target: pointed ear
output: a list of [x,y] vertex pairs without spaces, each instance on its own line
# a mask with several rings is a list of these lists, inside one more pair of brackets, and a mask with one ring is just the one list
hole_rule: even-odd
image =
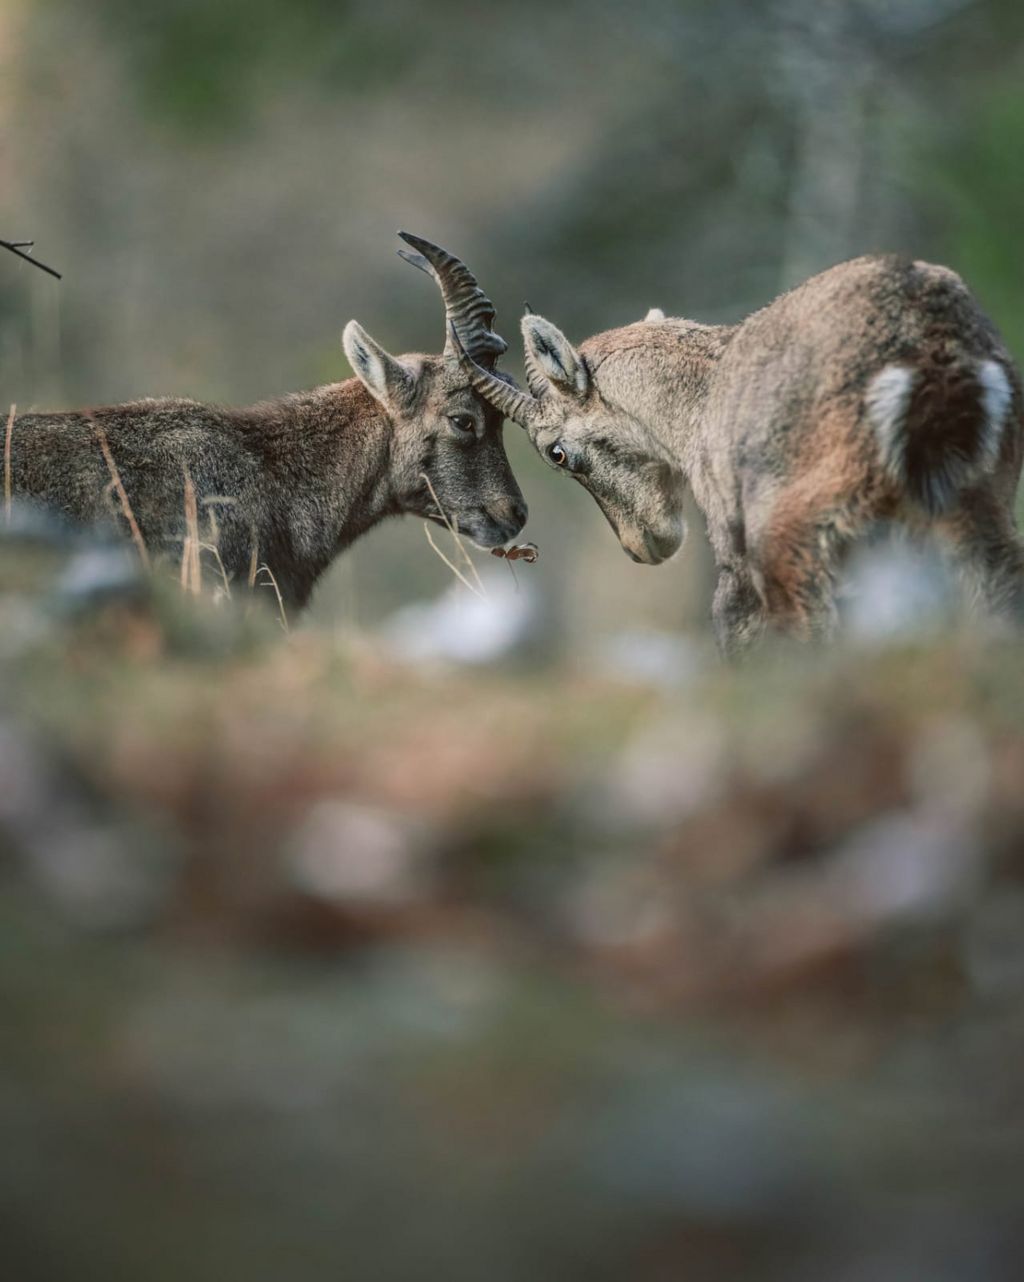
[[411,402],[415,384],[412,372],[375,342],[354,319],[345,326],[342,337],[343,348],[355,374],[375,399],[387,409],[402,410]]
[[589,377],[585,363],[577,351],[557,327],[539,315],[526,314],[521,323],[528,372],[532,368],[553,384],[560,391],[579,398],[585,395],[589,385]]
[[660,308],[656,307],[651,307],[644,318],[646,323],[651,323],[663,321],[666,319],[664,311]]

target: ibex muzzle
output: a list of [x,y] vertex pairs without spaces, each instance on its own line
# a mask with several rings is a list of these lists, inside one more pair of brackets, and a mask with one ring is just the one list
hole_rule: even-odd
[[[228,580],[244,583],[260,565],[269,568],[290,610],[304,606],[317,580],[337,554],[384,517],[407,513],[452,523],[482,546],[492,547],[516,537],[528,513],[502,444],[502,416],[474,391],[450,342],[442,355],[391,356],[353,320],[344,330],[343,345],[357,378],[246,408],[226,409],[186,400],[148,400],[76,413],[24,415],[13,422],[9,476],[15,494],[50,504],[77,521],[126,523],[124,505],[111,485],[111,460],[144,543],[154,557],[181,559],[186,534],[185,507],[194,501],[204,542],[214,543]],[[489,373],[506,344],[493,330],[494,309],[461,261],[428,242],[409,236],[442,288],[448,320],[479,367]]]
[[527,430],[541,455],[591,491],[632,559],[655,565],[673,553],[684,536],[680,502],[687,481],[707,522],[720,576],[713,611],[720,646],[728,655],[740,652],[771,627],[801,638],[830,636],[835,622],[834,581],[845,548],[878,521],[894,521],[939,535],[977,598],[992,614],[1024,619],[1024,554],[1016,531],[1013,503],[1024,451],[1024,410],[1019,376],[1003,342],[955,272],[925,263],[875,255],[844,263],[810,280],[736,326],[707,326],[650,312],[645,321],[597,335],[576,349],[552,323],[530,313],[522,321],[528,390],[520,392],[461,355],[475,389]]

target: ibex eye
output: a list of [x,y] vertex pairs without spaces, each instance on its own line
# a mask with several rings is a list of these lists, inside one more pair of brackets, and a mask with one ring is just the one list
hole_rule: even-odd
[[465,414],[456,414],[449,416],[449,420],[456,429],[464,433],[472,433],[475,429],[475,422],[472,416]]
[[554,464],[559,467],[566,467],[569,461],[567,452],[561,444],[556,442],[549,447],[547,452],[549,457]]

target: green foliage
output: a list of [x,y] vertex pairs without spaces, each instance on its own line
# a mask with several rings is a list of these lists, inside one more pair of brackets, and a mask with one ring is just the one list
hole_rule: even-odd
[[267,95],[299,76],[304,84],[360,90],[388,82],[404,68],[412,47],[405,28],[368,15],[346,0],[216,0],[155,0],[142,6],[131,0],[98,0],[98,14],[128,53],[149,111],[182,128],[237,128]]
[[1024,187],[1019,173],[1024,152],[1024,82],[1000,82],[977,98],[975,107],[966,114],[953,144],[936,151],[931,161],[932,169],[926,180],[926,192],[932,195],[941,214],[939,241],[943,254],[975,289],[1019,360],[1024,354],[1024,276],[1020,269],[1019,230],[1024,223]]

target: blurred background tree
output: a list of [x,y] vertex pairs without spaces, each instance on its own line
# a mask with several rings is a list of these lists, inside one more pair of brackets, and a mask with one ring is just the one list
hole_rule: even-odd
[[[858,252],[889,249],[942,260],[964,273],[1019,355],[1024,353],[1021,259],[1016,241],[1024,203],[1018,174],[1024,141],[1024,11],[1012,0],[778,0],[755,7],[732,0],[569,1],[487,8],[456,0],[421,6],[406,0],[148,0],[6,0],[0,15],[0,223],[8,234],[33,235],[67,273],[63,285],[0,262],[0,376],[4,401],[61,407],[167,393],[243,402],[348,375],[337,334],[352,315],[395,351],[436,349],[442,340],[439,299],[391,253],[400,225],[432,237],[467,258],[495,299],[518,373],[517,315],[524,297],[576,337],[639,317],[650,305],[712,321],[731,321],[811,273]],[[674,567],[651,574],[628,563],[587,498],[549,474],[510,427],[510,447],[534,512],[529,532],[543,550],[531,577],[588,637],[615,626],[627,608],[641,625],[704,625],[708,583],[698,537]],[[314,616],[324,623],[371,624],[404,598],[436,592],[448,575],[409,522],[375,535],[343,560],[319,596]]]

